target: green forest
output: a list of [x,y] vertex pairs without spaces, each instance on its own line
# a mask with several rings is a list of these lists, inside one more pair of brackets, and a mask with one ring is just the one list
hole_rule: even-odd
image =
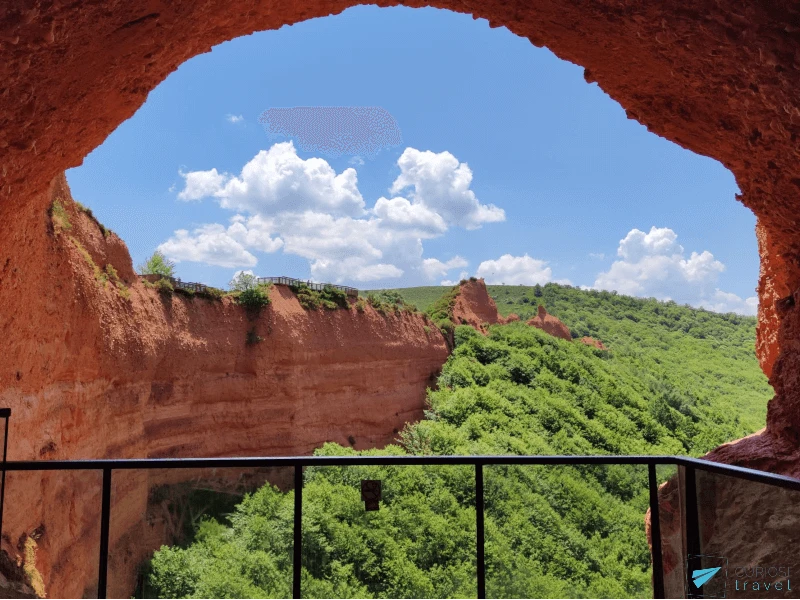
[[[539,454],[702,454],[718,445],[763,427],[766,404],[772,394],[754,356],[755,319],[698,310],[672,304],[548,284],[540,287],[489,286],[501,312],[530,317],[540,303],[569,326],[575,336],[590,335],[605,342],[607,351],[555,338],[521,322],[492,326],[487,337],[464,325],[455,328],[455,347],[439,378],[437,389],[429,391],[426,418],[401,430],[396,445],[362,454]],[[307,597],[476,597],[474,471],[472,467],[312,467],[305,471],[303,503],[303,595]],[[648,503],[646,467],[618,466],[544,467],[486,466],[485,470],[487,595],[493,597],[651,597],[650,557],[643,527]],[[183,544],[159,549],[145,568],[146,595],[153,597],[287,597],[291,595],[293,494],[268,485],[245,497],[232,511],[199,520],[194,535]],[[383,492],[379,511],[366,512],[360,496],[360,480],[381,479]],[[436,300],[424,287],[397,291],[424,310]],[[318,455],[356,454],[353,449],[326,443]],[[663,480],[672,473],[667,467],[659,475]]]

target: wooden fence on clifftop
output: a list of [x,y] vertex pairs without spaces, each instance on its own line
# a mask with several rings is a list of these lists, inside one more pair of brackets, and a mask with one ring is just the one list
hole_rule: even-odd
[[[304,285],[315,291],[321,291],[326,288],[332,288],[340,290],[344,292],[349,296],[354,297],[358,297],[358,289],[350,287],[327,283],[316,283],[309,280],[299,280],[299,279],[282,276],[280,277],[260,277],[256,278],[257,283],[270,283],[278,285],[297,286]],[[204,284],[193,282],[184,282],[177,278],[166,276],[148,274],[139,276],[153,284],[164,278],[169,281],[175,289],[180,289],[189,290],[195,293],[206,293],[210,287]]]
[[315,291],[322,291],[326,288],[331,288],[340,290],[344,292],[349,296],[358,297],[358,289],[350,287],[327,283],[316,283],[309,280],[301,280],[288,277],[282,276],[280,277],[261,277],[257,278],[257,283],[270,283],[278,285],[297,286],[304,285]]

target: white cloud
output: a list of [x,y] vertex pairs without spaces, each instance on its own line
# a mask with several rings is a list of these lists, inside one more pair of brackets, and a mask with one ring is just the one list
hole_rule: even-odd
[[605,254],[603,253],[589,253],[589,257],[593,259],[601,260],[605,259]]
[[436,278],[445,276],[450,270],[457,268],[465,267],[470,263],[460,256],[456,256],[445,262],[435,258],[430,258],[422,260],[422,271],[426,278],[431,280]]
[[712,298],[700,302],[699,305],[709,310],[722,313],[731,312],[748,315],[756,315],[758,306],[758,298],[754,296],[744,299],[733,293],[726,292],[716,289]]
[[199,200],[205,197],[211,196],[218,192],[228,178],[227,174],[220,174],[215,167],[207,171],[198,171],[186,173],[179,171],[180,175],[185,178],[185,186],[183,190],[177,194],[178,199],[186,201]]
[[716,286],[720,274],[726,267],[708,251],[693,252],[686,258],[684,248],[677,242],[677,235],[672,229],[652,227],[648,234],[634,228],[620,242],[617,253],[621,259],[614,262],[608,271],[599,273],[593,287],[597,289],[614,290],[623,294],[669,300],[724,312],[732,311],[747,314],[754,314],[758,303],[755,297],[743,299],[734,294],[721,291]]
[[374,281],[401,277],[407,273],[416,273],[430,280],[446,276],[450,270],[467,266],[467,261],[457,256],[445,262],[435,259],[423,259],[423,240],[443,236],[452,224],[474,229],[484,223],[505,219],[502,209],[480,204],[469,187],[472,177],[469,167],[447,152],[438,154],[407,149],[398,162],[402,172],[394,186],[409,189],[411,196],[380,197],[368,210],[360,193],[355,169],[349,167],[339,174],[322,158],[301,159],[291,142],[281,142],[261,151],[244,165],[238,176],[213,169],[183,173],[185,187],[177,196],[182,200],[216,199],[222,208],[237,211],[229,226],[209,223],[192,231],[180,230],[162,245],[162,250],[174,260],[195,260],[217,265],[252,266],[256,264],[253,252],[274,252],[278,250],[308,259],[314,279],[339,283],[349,281]]
[[243,122],[244,119],[242,115],[237,115],[229,114],[227,115],[226,116],[226,120],[231,123],[233,124],[237,124],[238,123]]
[[479,266],[476,273],[477,277],[485,279],[487,284],[527,285],[544,284],[552,281],[552,271],[545,261],[535,259],[526,254],[522,256],[513,256],[509,254],[505,254],[498,259],[483,261]]
[[157,248],[168,257],[177,262],[185,261],[202,262],[207,264],[231,268],[244,266],[253,267],[257,262],[257,258],[230,236],[223,225],[217,224],[208,224],[196,229],[191,234],[185,229],[175,231],[173,236]]
[[444,280],[440,281],[440,286],[447,286],[451,287],[468,278],[469,276],[468,271],[463,271],[459,274],[459,278],[454,280]]
[[415,204],[420,204],[439,214],[447,224],[462,226],[468,229],[475,229],[486,223],[503,221],[506,217],[503,209],[490,205],[480,204],[475,194],[470,188],[472,180],[472,171],[466,163],[460,163],[457,158],[447,151],[436,153],[429,151],[421,151],[407,147],[398,160],[401,173],[391,186],[391,193],[396,194],[407,188],[413,188],[410,196]]
[[217,169],[181,174],[186,180],[186,187],[178,196],[182,199],[196,199],[213,196],[219,199],[221,207],[228,209],[266,215],[285,211],[320,210],[336,214],[360,215],[365,212],[363,199],[358,189],[356,170],[349,168],[339,174],[324,160],[319,158],[301,159],[297,154],[292,141],[274,144],[269,150],[262,150],[244,166],[239,176],[218,173]]
[[377,201],[372,211],[385,224],[395,229],[406,228],[415,230],[420,237],[433,237],[443,234],[447,229],[447,225],[440,215],[421,204],[413,204],[403,197],[388,199],[381,197]]
[[311,263],[311,274],[314,279],[320,281],[327,281],[336,283],[347,280],[352,280],[362,282],[402,277],[403,270],[394,265],[385,263],[377,263],[369,264],[356,257],[335,261],[320,258]]
[[353,156],[352,158],[348,160],[348,163],[352,165],[362,166],[366,163],[365,162],[361,156]]
[[237,215],[231,219],[232,223],[227,229],[227,234],[234,240],[246,247],[263,252],[270,253],[277,251],[284,245],[284,241],[278,237],[271,237],[271,233],[274,229],[273,222],[258,215],[245,219],[242,215]]

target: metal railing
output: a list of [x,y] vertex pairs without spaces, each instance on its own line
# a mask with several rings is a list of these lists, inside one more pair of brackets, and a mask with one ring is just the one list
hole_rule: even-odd
[[205,284],[194,282],[185,282],[178,278],[166,276],[146,274],[139,276],[153,284],[162,279],[166,279],[170,282],[174,289],[179,290],[177,289],[187,290],[196,293],[206,293],[210,286],[206,286]]
[[322,291],[326,288],[331,288],[343,291],[349,296],[358,296],[359,290],[356,288],[328,283],[318,283],[307,280],[303,280],[282,276],[278,277],[257,277],[257,283],[271,283],[279,285],[295,286],[306,285],[311,289],[317,291]]
[[358,466],[466,465],[475,467],[477,585],[479,598],[486,598],[484,506],[484,465],[646,465],[648,469],[652,552],[653,590],[655,599],[665,597],[656,465],[672,465],[685,467],[687,499],[684,525],[689,552],[700,549],[700,538],[697,501],[694,491],[696,469],[769,485],[800,491],[800,480],[746,468],[682,456],[622,456],[614,455],[592,456],[413,456],[333,456],[141,459],[64,460],[42,461],[7,461],[4,471],[102,471],[100,550],[98,573],[98,598],[106,598],[107,588],[112,471],[119,470],[292,467],[294,471],[293,572],[293,598],[301,598],[303,467]]

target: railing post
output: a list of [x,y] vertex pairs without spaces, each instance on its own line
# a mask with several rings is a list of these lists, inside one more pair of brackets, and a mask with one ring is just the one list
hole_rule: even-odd
[[103,469],[101,512],[100,543],[99,569],[98,576],[98,598],[107,598],[107,591],[108,554],[109,548],[110,512],[111,494],[111,468],[107,467]]
[[0,409],[0,418],[5,418],[5,427],[3,453],[2,487],[0,487],[0,539],[2,539],[2,526],[3,520],[4,500],[6,476],[6,466],[9,426],[10,408],[6,408],[4,409]]
[[302,552],[302,500],[303,478],[303,468],[301,464],[296,464],[294,474],[294,525],[293,536],[294,540],[293,547],[293,598],[297,599],[301,598],[301,574]]
[[[686,536],[687,562],[686,584],[687,586],[693,571],[702,568],[701,559],[697,557],[701,554],[701,546],[699,520],[698,506],[697,501],[696,472],[694,466],[685,466],[684,471],[685,514],[684,519]],[[687,558],[692,555],[694,558]]]
[[479,463],[475,463],[475,470],[476,523],[476,530],[477,534],[476,539],[477,596],[480,600],[486,598],[485,572],[485,549],[484,492],[483,465]]
[[656,468],[655,464],[651,463],[648,465],[649,479],[650,505],[650,525],[652,553],[653,585],[653,597],[658,599],[665,598],[663,571],[662,544],[661,538],[657,479]]

